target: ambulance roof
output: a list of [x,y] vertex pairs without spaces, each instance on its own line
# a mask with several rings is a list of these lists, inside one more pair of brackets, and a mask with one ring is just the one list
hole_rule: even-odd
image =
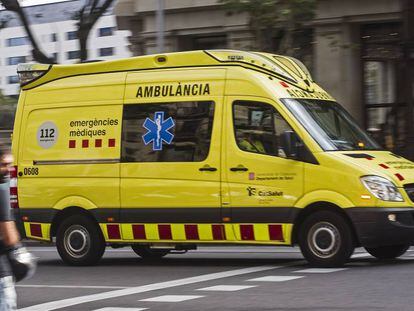
[[170,68],[221,66],[240,66],[271,75],[305,90],[313,81],[305,66],[299,61],[291,57],[271,54],[267,53],[251,52],[232,50],[210,50],[208,51],[196,51],[171,53],[141,56],[109,61],[64,65],[22,64],[18,66],[18,72],[22,82],[22,89],[26,90],[55,80],[73,76],[117,72]]

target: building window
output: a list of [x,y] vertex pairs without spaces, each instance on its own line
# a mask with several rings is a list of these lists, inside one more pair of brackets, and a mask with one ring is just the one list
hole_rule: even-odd
[[407,136],[407,126],[412,120],[406,103],[398,102],[398,91],[401,81],[399,77],[398,62],[402,55],[402,24],[394,22],[390,23],[382,23],[361,25],[361,39],[362,45],[361,54],[363,62],[363,78],[364,86],[363,91],[365,106],[365,122],[366,128],[370,133],[382,146],[397,153],[403,153],[407,148],[406,144]]
[[122,145],[122,161],[127,162],[200,162],[207,158],[209,151],[213,125],[214,109],[214,103],[210,101],[203,101],[199,102],[174,102],[176,103],[124,105],[123,122]]
[[188,50],[197,50],[220,49],[227,48],[227,36],[223,35],[216,35],[198,37],[196,36],[184,36],[178,36],[178,46],[179,50],[187,51]]
[[13,38],[10,38],[6,40],[6,45],[9,47],[16,46],[20,46],[28,44],[28,38],[26,37],[17,37]]
[[58,53],[54,52],[56,53],[52,53],[51,57],[53,60],[53,61],[57,63],[58,61]]
[[53,42],[57,42],[58,40],[58,38],[57,33],[52,33],[50,36],[50,41]]
[[13,56],[15,57],[11,57],[7,58],[7,64],[10,65],[17,65],[21,63],[25,63],[26,61],[26,56]]
[[67,52],[67,59],[70,60],[75,59],[79,59],[80,57],[80,51],[78,50],[74,51],[71,51]]
[[99,28],[98,31],[98,35],[99,37],[112,36],[114,32],[114,27],[102,27],[104,28]]
[[107,47],[105,48],[100,48],[99,51],[99,56],[101,57],[110,56],[114,55],[114,48],[112,47]]
[[19,83],[19,77],[16,75],[12,76],[8,76],[8,84],[15,84]]
[[66,35],[66,39],[69,40],[77,40],[78,38],[77,31],[69,31],[71,32],[67,32]]
[[275,156],[286,157],[285,153],[282,147],[281,140],[281,136],[283,133],[293,131],[289,124],[287,123],[274,107],[269,104],[256,102],[242,101],[236,101],[233,107],[234,131],[237,144],[240,149],[244,151]]

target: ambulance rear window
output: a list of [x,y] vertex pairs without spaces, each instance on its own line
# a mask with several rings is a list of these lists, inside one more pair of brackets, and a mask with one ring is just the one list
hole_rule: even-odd
[[214,110],[214,103],[210,101],[201,101],[197,102],[177,102],[157,104],[130,104],[124,106],[123,121],[122,144],[122,162],[200,162],[206,159],[209,153],[213,122]]

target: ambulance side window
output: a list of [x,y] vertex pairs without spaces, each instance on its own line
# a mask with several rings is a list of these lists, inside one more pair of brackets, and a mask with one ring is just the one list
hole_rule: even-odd
[[272,105],[264,103],[247,101],[236,101],[233,105],[233,117],[235,137],[238,147],[243,151],[282,157],[286,157],[285,153],[281,145],[281,134],[287,131],[293,131],[289,125]]
[[122,144],[122,162],[198,162],[203,161],[207,158],[209,151],[213,124],[214,108],[214,102],[208,101],[201,101],[199,102],[179,102],[156,104],[129,104],[124,106],[123,121]]

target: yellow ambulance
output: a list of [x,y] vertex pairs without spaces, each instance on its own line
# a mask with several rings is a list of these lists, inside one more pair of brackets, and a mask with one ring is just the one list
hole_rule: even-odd
[[199,245],[254,245],[287,246],[299,245],[306,259],[314,266],[340,266],[347,262],[356,247],[362,246],[379,259],[395,258],[403,254],[414,241],[414,163],[383,149],[367,135],[332,97],[313,81],[310,74],[301,62],[293,58],[271,54],[228,50],[211,50],[143,56],[121,60],[71,65],[23,64],[18,69],[22,87],[14,128],[12,149],[15,163],[11,170],[11,197],[13,206],[27,238],[55,243],[64,262],[74,265],[90,265],[98,262],[107,246],[118,247],[130,246],[140,257],[153,259],[160,258],[171,252],[194,249]]

